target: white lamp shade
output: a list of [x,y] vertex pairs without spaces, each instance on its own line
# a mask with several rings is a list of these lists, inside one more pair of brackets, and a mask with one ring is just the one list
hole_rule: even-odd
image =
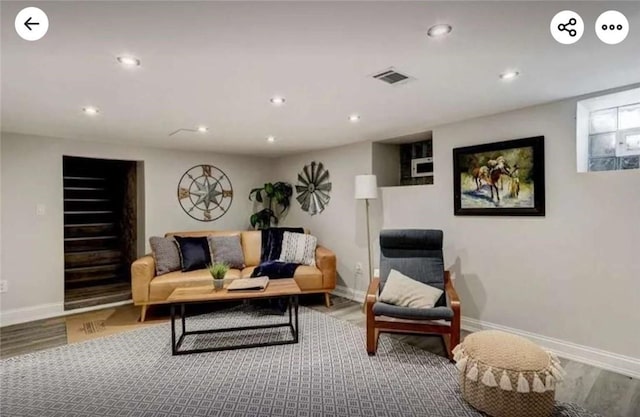
[[355,178],[355,199],[377,199],[377,180],[376,175],[357,175]]

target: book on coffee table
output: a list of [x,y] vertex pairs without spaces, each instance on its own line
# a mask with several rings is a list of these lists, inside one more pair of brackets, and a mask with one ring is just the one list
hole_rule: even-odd
[[257,277],[255,278],[236,279],[231,282],[227,288],[228,291],[244,291],[242,290],[260,291],[265,290],[269,282],[269,277]]

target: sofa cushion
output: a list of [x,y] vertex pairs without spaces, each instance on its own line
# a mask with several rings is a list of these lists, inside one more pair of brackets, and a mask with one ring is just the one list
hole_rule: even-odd
[[177,271],[181,269],[180,253],[174,238],[152,237],[149,240],[155,263],[156,275],[162,275],[173,271]]
[[300,289],[304,291],[319,290],[323,288],[323,281],[322,272],[318,268],[314,266],[301,265],[295,270],[294,278]]
[[244,278],[250,278],[253,272],[257,266],[246,266],[241,272],[241,277]]
[[247,266],[256,266],[260,263],[261,251],[261,231],[245,231],[241,233],[241,240],[244,256],[244,261]]
[[211,262],[211,257],[208,240],[206,237],[188,237],[174,236],[179,249],[182,268],[183,272],[206,268]]
[[230,268],[241,269],[245,267],[244,257],[239,234],[238,235],[228,236],[216,236],[212,235],[208,236],[209,247],[211,252],[211,258],[212,262],[225,262]]
[[[295,270],[294,279],[302,291],[310,291],[323,289],[323,279],[322,272],[316,267],[301,265]],[[243,268],[241,274],[242,278],[249,278],[256,267],[254,266]]]
[[317,238],[311,235],[300,233],[293,233],[286,231],[283,235],[281,252],[278,260],[281,262],[293,263],[306,265],[315,266],[315,251],[317,244]]
[[[207,269],[202,269],[185,272],[177,271],[155,277],[149,284],[149,301],[159,301],[166,300],[169,295],[177,288],[205,286],[213,286],[212,278]],[[235,279],[241,277],[241,271],[237,269],[230,269],[225,276],[225,279]]]

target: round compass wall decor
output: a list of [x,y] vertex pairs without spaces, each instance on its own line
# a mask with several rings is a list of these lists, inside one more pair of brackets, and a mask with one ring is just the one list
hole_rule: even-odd
[[328,204],[330,200],[331,182],[329,182],[329,171],[324,167],[322,163],[313,161],[311,164],[304,166],[303,171],[298,174],[298,183],[296,186],[296,191],[298,194],[296,198],[301,205],[301,209],[312,215],[318,214],[322,212]]
[[232,185],[229,179],[225,173],[215,166],[202,164],[194,166],[185,172],[179,181],[177,194],[179,202],[184,211],[191,217],[197,220],[205,222],[216,220],[225,214],[228,210],[231,204],[233,197]]

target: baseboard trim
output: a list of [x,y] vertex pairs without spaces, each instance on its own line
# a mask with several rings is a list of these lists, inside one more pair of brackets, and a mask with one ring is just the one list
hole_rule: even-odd
[[77,314],[125,305],[132,304],[133,300],[126,300],[117,302],[82,308],[64,311],[64,303],[52,303],[31,307],[21,308],[8,310],[0,313],[0,327],[40,320]]
[[564,358],[621,374],[638,379],[640,379],[640,359],[622,355],[607,351],[583,345],[522,330],[487,322],[468,317],[462,317],[461,323],[461,327],[465,330],[472,332],[483,330],[498,330],[518,335],[526,338]]
[[[498,330],[524,337],[564,358],[614,372],[634,378],[640,379],[640,359],[622,355],[607,351],[567,341],[497,324],[463,316],[461,322],[462,329],[471,332],[483,330]],[[333,293],[361,304],[366,296],[364,291],[349,288],[342,286],[337,286]]]
[[12,309],[0,312],[0,326],[2,327],[10,325],[28,322],[43,319],[51,318],[62,315],[64,312],[64,307],[63,303],[49,303],[31,307]]
[[336,295],[356,302],[363,303],[364,301],[366,292],[364,291],[354,289],[343,286],[336,286],[332,293]]

